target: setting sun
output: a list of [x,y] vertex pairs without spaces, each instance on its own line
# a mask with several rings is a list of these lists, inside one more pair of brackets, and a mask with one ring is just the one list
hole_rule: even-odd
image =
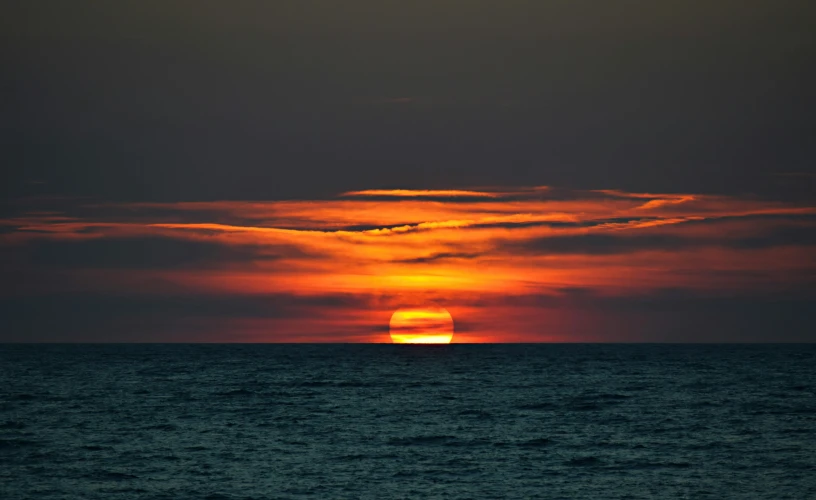
[[436,306],[429,306],[425,307],[402,308],[394,312],[390,321],[390,334],[393,343],[432,344],[446,344],[451,342],[454,330],[454,325],[452,317],[446,309]]

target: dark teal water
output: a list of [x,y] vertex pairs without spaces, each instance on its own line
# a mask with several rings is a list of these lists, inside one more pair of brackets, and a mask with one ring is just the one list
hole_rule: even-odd
[[816,345],[456,345],[444,346],[343,345],[0,345],[0,499],[53,499],[207,498],[211,499],[336,498],[575,498],[608,499],[669,498],[816,499]]

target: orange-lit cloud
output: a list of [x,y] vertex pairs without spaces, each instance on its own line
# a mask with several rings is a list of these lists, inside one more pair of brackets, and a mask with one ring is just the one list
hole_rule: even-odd
[[426,197],[484,197],[493,198],[498,197],[498,194],[485,191],[451,190],[416,190],[395,189],[391,190],[373,190],[353,191],[344,193],[343,196],[374,197],[382,196],[385,197],[401,197],[405,198]]
[[[233,332],[246,329],[240,338],[255,341],[387,341],[388,316],[400,306],[434,302],[446,307],[458,322],[454,341],[562,341],[591,339],[589,326],[577,334],[561,316],[581,302],[647,296],[667,291],[723,297],[806,289],[812,286],[816,263],[813,234],[816,218],[815,207],[746,198],[688,194],[652,194],[615,191],[570,191],[537,187],[513,189],[450,190],[369,190],[344,193],[339,199],[253,202],[232,201],[70,206],[62,212],[28,212],[0,221],[0,242],[9,262],[26,277],[18,287],[2,289],[3,296],[46,294],[56,290],[101,294],[126,293],[136,296],[252,297],[280,304],[280,297],[291,297],[293,316],[264,318],[262,306],[242,314],[238,305],[219,321],[232,321]],[[346,298],[326,317],[325,298]],[[183,314],[206,317],[211,311],[192,309]],[[457,315],[466,315],[461,332]]]

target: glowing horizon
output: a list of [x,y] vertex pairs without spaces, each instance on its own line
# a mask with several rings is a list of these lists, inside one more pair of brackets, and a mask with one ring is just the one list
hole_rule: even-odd
[[[322,200],[75,204],[56,212],[35,211],[0,221],[0,245],[19,253],[20,266],[38,269],[27,248],[54,248],[40,258],[59,263],[56,272],[25,283],[19,292],[33,295],[60,292],[134,297],[159,301],[178,296],[205,303],[236,305],[211,321],[206,319],[213,312],[193,308],[172,319],[201,330],[194,338],[270,342],[306,341],[388,342],[389,316],[404,303],[437,303],[462,322],[454,342],[519,342],[604,340],[596,331],[610,312],[583,314],[580,310],[670,293],[693,297],[747,297],[808,287],[816,259],[804,234],[813,228],[814,207],[742,197],[689,194],[630,193],[617,190],[573,191],[538,186],[526,188],[484,188],[477,190],[364,190]],[[264,312],[264,300],[274,312]]]

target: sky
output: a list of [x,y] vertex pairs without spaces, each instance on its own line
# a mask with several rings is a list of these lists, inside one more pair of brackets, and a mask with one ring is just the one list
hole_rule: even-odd
[[3,2],[0,22],[0,342],[388,342],[389,317],[399,308],[434,304],[448,309],[455,323],[454,342],[816,342],[816,140],[816,77],[813,8],[807,0],[750,1],[420,0],[409,2],[363,0],[94,2]]

